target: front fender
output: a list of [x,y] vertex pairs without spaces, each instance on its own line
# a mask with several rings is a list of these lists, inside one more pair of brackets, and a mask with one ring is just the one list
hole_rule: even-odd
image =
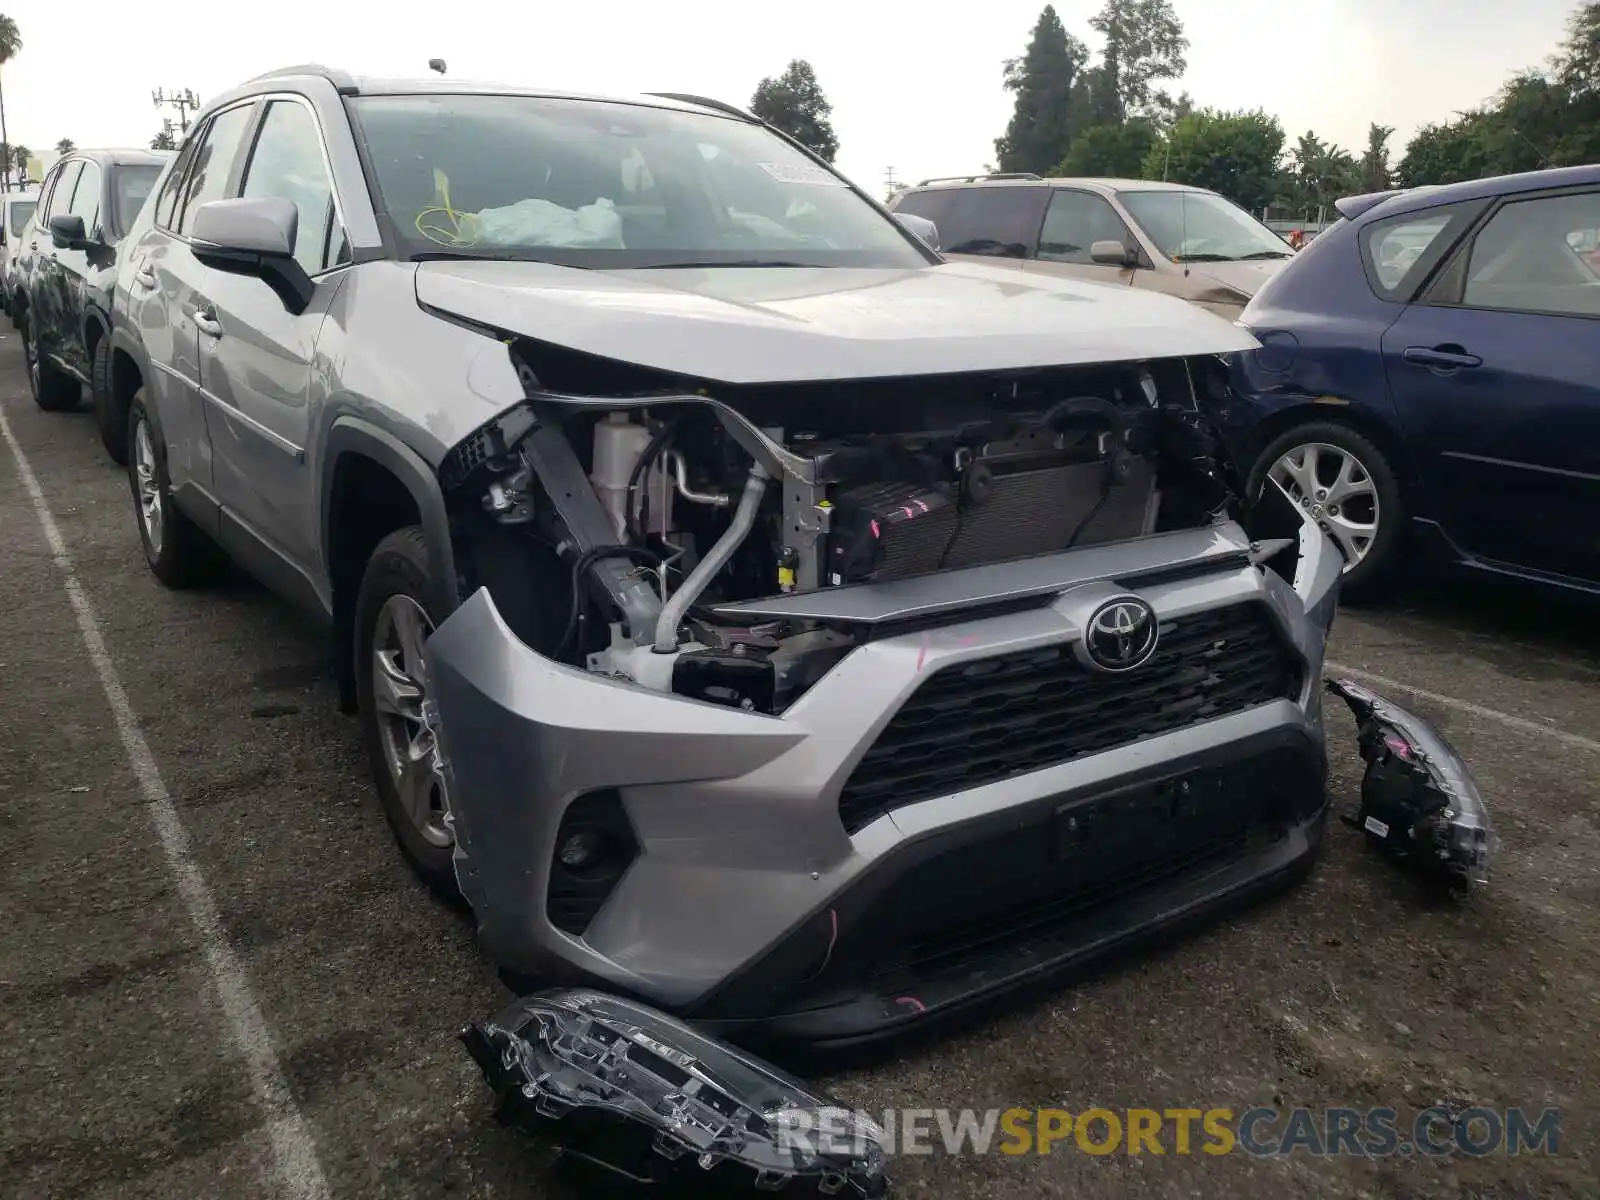
[[344,414],[336,419],[328,431],[323,448],[320,488],[320,554],[326,578],[335,578],[331,557],[332,533],[331,525],[333,488],[341,458],[348,454],[359,454],[377,462],[397,478],[416,502],[424,531],[435,594],[431,599],[441,620],[458,606],[461,599],[444,499],[435,474],[415,451],[388,431],[358,417]]

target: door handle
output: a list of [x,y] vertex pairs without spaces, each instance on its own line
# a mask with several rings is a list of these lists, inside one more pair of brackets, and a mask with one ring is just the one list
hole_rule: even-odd
[[213,313],[205,310],[200,310],[194,314],[193,319],[198,331],[214,338],[222,338],[224,331],[222,325],[217,321]]
[[1481,357],[1466,352],[1458,345],[1444,345],[1433,347],[1409,347],[1404,350],[1403,358],[1406,362],[1431,368],[1449,370],[1478,367],[1483,363]]

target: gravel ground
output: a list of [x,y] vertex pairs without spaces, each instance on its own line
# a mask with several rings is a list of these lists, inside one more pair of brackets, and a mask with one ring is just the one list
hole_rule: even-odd
[[[453,1035],[507,998],[462,918],[429,899],[398,860],[365,775],[354,722],[338,715],[324,646],[280,603],[243,579],[201,596],[164,592],[142,563],[125,479],[102,454],[89,413],[44,415],[30,403],[14,333],[0,341],[0,407],[39,482],[105,646],[98,667],[10,447],[0,447],[0,1179],[0,1195],[25,1197],[556,1196],[547,1151],[490,1120],[486,1090]],[[1333,660],[1420,690],[1394,695],[1436,721],[1475,769],[1505,844],[1491,888],[1465,903],[1441,903],[1336,825],[1320,869],[1298,890],[991,1022],[828,1080],[843,1100],[864,1108],[1369,1106],[1560,1107],[1558,1155],[1383,1159],[1078,1153],[1067,1141],[1048,1156],[900,1157],[896,1195],[977,1197],[1220,1196],[1600,1196],[1595,1120],[1600,1083],[1595,954],[1599,938],[1600,639],[1590,614],[1519,593],[1454,588],[1389,610],[1341,613]],[[1353,812],[1358,779],[1352,724],[1332,707],[1335,803]],[[153,762],[131,761],[98,670],[110,664]],[[154,766],[173,806],[152,811],[137,771]],[[195,885],[205,888],[215,909],[194,921]],[[151,818],[175,812],[182,832]]]

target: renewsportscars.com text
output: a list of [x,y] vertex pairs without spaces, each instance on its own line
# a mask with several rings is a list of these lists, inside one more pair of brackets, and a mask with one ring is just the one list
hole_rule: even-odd
[[990,1110],[904,1109],[875,1113],[789,1111],[777,1117],[779,1144],[797,1149],[860,1153],[870,1137],[891,1154],[1004,1154],[1013,1156],[1058,1153],[1157,1155],[1348,1156],[1356,1157],[1555,1154],[1559,1151],[1560,1110],[1474,1108],[1458,1111],[1428,1107],[1406,1118],[1393,1108],[1141,1108],[1115,1109],[1096,1107],[1075,1111],[1058,1108]]

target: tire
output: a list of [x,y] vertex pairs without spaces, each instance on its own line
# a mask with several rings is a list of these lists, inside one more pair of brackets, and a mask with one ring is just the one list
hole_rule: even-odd
[[[1390,592],[1399,575],[1408,516],[1395,468],[1383,450],[1361,432],[1338,422],[1311,420],[1290,428],[1269,442],[1255,459],[1247,491],[1256,496],[1275,469],[1294,500],[1328,530],[1346,558],[1340,598],[1357,604],[1382,598]],[[1353,463],[1349,478],[1356,490],[1345,495],[1349,504],[1325,508],[1344,459]],[[1301,480],[1308,479],[1308,468],[1315,468],[1320,486],[1308,497],[1302,495]],[[1354,534],[1354,528],[1370,524],[1376,527],[1364,538]]]
[[[431,769],[432,735],[421,714],[428,687],[419,649],[438,621],[430,609],[432,589],[425,538],[419,526],[395,530],[380,541],[369,558],[356,600],[353,623],[357,705],[367,756],[384,815],[401,850],[415,874],[439,896],[455,904],[460,898],[453,863],[454,837],[444,819],[444,788]],[[386,682],[380,697],[380,675]]]
[[108,336],[102,336],[96,347],[92,362],[90,391],[92,404],[103,445],[109,457],[118,465],[126,465],[128,461],[128,448],[129,424],[127,411],[117,404],[112,394],[111,365],[111,344]]
[[214,582],[226,572],[227,560],[220,547],[180,510],[172,498],[165,446],[145,413],[145,390],[141,387],[130,400],[127,442],[131,449],[127,470],[141,542],[147,563],[160,582],[174,589],[197,588]]
[[25,362],[31,391],[39,409],[50,412],[69,411],[77,407],[81,400],[81,387],[78,381],[41,357],[34,322],[25,318],[22,326]]

